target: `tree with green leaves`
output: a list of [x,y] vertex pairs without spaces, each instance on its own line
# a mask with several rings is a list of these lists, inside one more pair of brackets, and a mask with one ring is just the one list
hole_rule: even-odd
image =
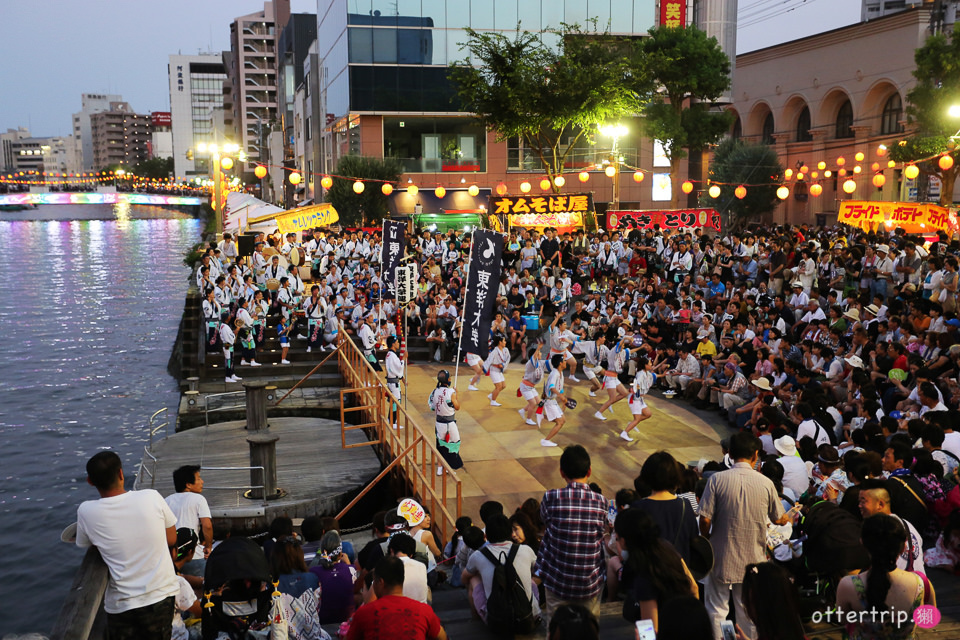
[[[719,198],[713,198],[705,193],[700,200],[701,206],[710,207],[729,215],[730,223],[735,229],[764,214],[772,212],[779,201],[776,194],[782,180],[783,169],[775,151],[770,145],[750,143],[731,138],[723,141],[716,147],[709,172],[709,181],[720,187],[721,191]],[[747,185],[744,199],[736,198],[735,191],[739,185]]]
[[133,169],[132,172],[139,177],[164,180],[170,177],[174,171],[174,161],[172,157],[165,158],[155,157],[138,163]]
[[636,40],[629,66],[637,71],[631,76],[639,79],[638,91],[643,91],[651,79],[657,89],[643,111],[646,132],[652,138],[661,141],[671,164],[672,208],[678,208],[680,195],[677,182],[681,161],[691,151],[700,151],[719,140],[728,130],[732,122],[732,115],[726,111],[714,111],[712,105],[730,86],[730,61],[714,37],[709,37],[702,31],[692,26],[687,28],[661,27],[650,29],[649,36]]
[[[325,195],[325,201],[331,203],[338,212],[341,224],[348,226],[361,226],[376,225],[389,214],[388,199],[381,191],[382,181],[391,182],[396,186],[404,169],[399,161],[393,158],[377,158],[348,155],[340,158],[336,167],[335,174],[344,178],[334,177],[332,186]],[[354,192],[353,187],[356,179],[373,181],[364,183],[364,190],[360,195]]]
[[544,44],[540,35],[520,30],[511,38],[499,33],[483,33],[467,28],[468,40],[461,45],[469,54],[469,60],[455,63],[449,70],[464,109],[473,113],[481,123],[495,132],[498,142],[516,137],[538,157],[556,192],[555,178],[563,173],[567,158],[576,145],[603,123],[639,112],[642,105],[642,70],[634,70],[640,75],[627,83],[623,52],[630,48],[626,41],[596,31],[595,22],[592,30],[585,30],[576,25],[563,25],[559,31],[559,44],[555,47]]
[[[941,179],[940,205],[951,205],[954,188],[960,168],[960,154],[957,150],[955,134],[960,130],[960,118],[950,116],[950,108],[960,104],[960,67],[957,63],[960,58],[960,36],[955,31],[952,36],[937,34],[930,37],[915,53],[915,68],[913,75],[917,81],[916,86],[907,93],[907,110],[908,121],[913,127],[913,132],[890,150],[890,157],[897,162],[915,163],[923,174]],[[938,163],[940,155],[948,153],[954,159],[954,165],[946,170],[941,169]]]

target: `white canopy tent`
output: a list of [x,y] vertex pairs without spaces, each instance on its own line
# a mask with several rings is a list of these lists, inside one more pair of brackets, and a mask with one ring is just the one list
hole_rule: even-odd
[[273,219],[266,219],[248,226],[248,221],[285,211],[279,207],[262,201],[249,194],[236,192],[232,192],[227,195],[225,210],[225,216],[224,231],[236,234],[246,231],[263,231],[268,233],[277,229],[277,224]]

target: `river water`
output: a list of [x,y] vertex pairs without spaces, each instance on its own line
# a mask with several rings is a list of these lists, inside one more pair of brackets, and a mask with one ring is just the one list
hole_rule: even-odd
[[142,454],[148,416],[165,406],[175,414],[179,397],[177,385],[166,369],[181,317],[190,271],[182,262],[185,251],[200,238],[202,224],[185,213],[139,205],[58,205],[20,212],[0,212],[0,281],[4,295],[0,307],[0,551],[0,601],[6,605],[0,619],[0,634],[50,631],[84,552],[59,540],[60,531],[75,520],[76,506],[98,495],[85,481],[85,461],[98,450],[113,449],[120,454],[129,485]]

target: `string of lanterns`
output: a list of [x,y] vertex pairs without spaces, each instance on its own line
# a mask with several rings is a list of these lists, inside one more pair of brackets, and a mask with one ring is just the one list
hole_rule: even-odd
[[[788,181],[795,178],[798,183],[806,182],[807,178],[817,181],[810,184],[808,191],[814,197],[820,196],[824,190],[820,180],[833,178],[835,172],[838,179],[846,177],[839,185],[843,193],[852,194],[859,187],[854,177],[863,174],[863,167],[858,164],[848,171],[845,167],[846,159],[840,155],[835,161],[836,171],[828,169],[825,161],[820,160],[813,171],[806,165],[802,165],[795,171],[788,167],[784,172],[784,180]],[[707,195],[715,199],[720,197],[723,186],[735,186],[734,194],[739,200],[746,197],[748,188],[780,184],[775,193],[780,200],[786,200],[792,191],[783,181],[756,183],[727,183],[707,179]],[[320,185],[329,191],[335,179],[352,181],[352,189],[358,195],[365,192],[367,183],[377,183],[385,196],[391,195],[399,186],[388,180],[324,174],[306,174],[320,177]],[[947,152],[902,165],[906,179],[915,179],[920,171],[917,164],[940,157],[937,164],[945,172],[954,166],[954,159]],[[632,179],[638,184],[643,182],[648,171],[620,162],[620,169],[614,164],[607,164],[603,170],[606,177],[613,178],[619,173],[629,173],[632,169]],[[253,172],[260,180],[267,175],[269,167],[289,171],[288,179],[291,184],[298,185],[303,181],[303,174],[294,168],[258,164]],[[565,175],[558,175],[551,181],[546,175],[538,182],[542,191],[549,191],[553,185],[561,189],[566,183]],[[885,185],[886,181],[880,162],[874,162],[871,167],[874,174],[870,182],[878,189]],[[699,181],[684,180],[679,187],[684,194],[691,194]],[[510,192],[507,184],[501,180],[493,189],[500,197]],[[529,180],[523,179],[519,185],[520,193],[528,194],[534,188]],[[581,184],[588,182],[592,172],[582,169],[576,175]],[[408,195],[416,196],[420,188],[411,182],[405,188]],[[472,183],[466,190],[472,197],[479,195],[480,187]],[[434,190],[436,197],[443,198],[446,194],[446,188],[439,184]],[[880,145],[876,151],[877,156],[884,157],[888,151],[886,145]],[[864,152],[856,152],[853,159],[858,163],[864,162],[865,158]],[[894,168],[899,164],[890,159],[886,164],[886,168]]]

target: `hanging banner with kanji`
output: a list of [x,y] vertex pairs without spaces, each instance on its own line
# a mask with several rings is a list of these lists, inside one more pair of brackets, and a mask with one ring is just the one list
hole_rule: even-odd
[[607,230],[644,229],[668,229],[673,230],[702,228],[716,231],[718,234],[721,230],[721,215],[713,209],[689,209],[685,210],[616,210],[607,212],[606,221]]
[[504,243],[504,235],[487,229],[479,229],[474,232],[472,249],[467,278],[466,293],[463,308],[460,348],[463,352],[475,354],[486,360],[489,353],[490,328],[501,274],[501,259]]
[[383,297],[390,299],[396,298],[396,273],[403,257],[405,244],[405,232],[406,226],[404,222],[399,221],[383,220],[381,255],[380,259],[381,269],[381,278],[384,284],[385,291]]
[[659,24],[663,27],[675,27],[684,28],[686,25],[686,0],[660,0],[660,19]]
[[941,230],[958,230],[958,222],[955,214],[944,207],[932,204],[924,204],[900,202],[862,201],[845,201],[840,204],[838,222],[867,231],[876,231],[881,224],[888,229],[900,228],[909,233],[931,233]]

